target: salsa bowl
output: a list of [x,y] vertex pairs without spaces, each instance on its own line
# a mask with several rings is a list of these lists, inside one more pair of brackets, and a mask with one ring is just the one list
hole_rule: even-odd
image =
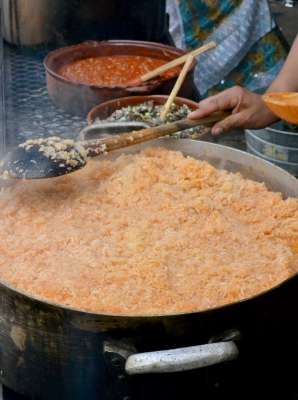
[[[49,95],[53,102],[59,107],[74,115],[86,116],[90,109],[95,106],[108,100],[135,95],[162,94],[169,94],[174,84],[181,68],[178,68],[170,75],[155,78],[142,84],[138,84],[134,85],[130,83],[126,85],[121,84],[117,86],[87,84],[66,78],[61,75],[61,68],[71,63],[91,57],[96,57],[120,55],[125,55],[147,57],[154,59],[162,59],[166,63],[185,54],[183,50],[173,47],[157,43],[136,41],[89,41],[77,45],[61,48],[53,51],[48,54],[44,61],[46,73],[47,86]],[[193,80],[193,72],[196,64],[195,60],[181,88],[180,93],[183,97],[193,97],[196,92]]]

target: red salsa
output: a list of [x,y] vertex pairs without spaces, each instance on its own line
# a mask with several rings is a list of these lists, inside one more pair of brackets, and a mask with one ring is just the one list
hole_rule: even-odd
[[[115,55],[111,56],[91,57],[75,61],[61,67],[59,71],[60,75],[69,80],[91,85],[106,86],[110,86],[125,85],[138,79],[146,73],[153,70],[167,62],[166,60],[141,56],[127,55]],[[177,75],[181,71],[179,67],[170,69],[161,75],[165,78]]]

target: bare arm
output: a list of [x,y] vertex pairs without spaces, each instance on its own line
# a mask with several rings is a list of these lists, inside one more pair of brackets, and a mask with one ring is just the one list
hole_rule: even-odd
[[[234,87],[219,94],[208,98],[199,103],[200,109],[190,114],[188,118],[196,119],[206,116],[216,111],[225,110],[230,110],[233,114],[224,120],[216,124],[212,129],[212,133],[216,135],[234,128],[261,128],[269,125],[278,120],[266,106],[262,100],[261,96],[253,93],[241,87]],[[275,80],[269,88],[267,92],[298,91],[298,34],[285,63],[281,71]]]
[[297,35],[293,45],[285,63],[281,71],[277,77],[268,90],[268,92],[277,91],[287,91],[294,92],[298,91],[298,35]]

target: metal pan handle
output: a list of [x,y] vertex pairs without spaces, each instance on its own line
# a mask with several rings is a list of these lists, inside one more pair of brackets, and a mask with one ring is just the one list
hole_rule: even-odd
[[175,349],[163,351],[149,352],[130,355],[127,359],[125,366],[126,373],[130,375],[154,373],[167,373],[191,370],[210,366],[224,362],[236,359],[239,353],[237,346],[233,341],[228,341],[189,347]]

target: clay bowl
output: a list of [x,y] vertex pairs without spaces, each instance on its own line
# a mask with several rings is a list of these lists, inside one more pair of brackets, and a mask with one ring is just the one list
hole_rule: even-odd
[[[89,57],[119,55],[133,55],[144,56],[155,58],[164,59],[165,63],[183,55],[185,51],[169,46],[152,42],[130,41],[104,41],[100,42],[90,41],[81,44],[62,48],[53,51],[48,54],[44,61],[46,72],[47,85],[49,96],[56,105],[74,115],[86,116],[89,110],[96,105],[112,99],[137,95],[145,95],[154,93],[169,94],[177,78],[178,72],[171,77],[166,78],[162,77],[158,77],[139,86],[100,86],[83,84],[66,79],[59,75],[59,71],[62,66],[77,60]],[[193,72],[196,62],[194,61],[192,67],[185,80],[180,92],[182,96],[189,97],[194,96],[195,90],[195,86],[193,80]]]
[[[163,95],[149,95],[147,96],[137,96],[120,98],[108,101],[96,106],[89,112],[87,116],[87,120],[89,125],[94,123],[96,119],[104,120],[109,117],[112,113],[118,109],[131,105],[135,105],[150,101],[153,101],[154,104],[159,105],[165,104],[169,96]],[[186,98],[176,97],[175,104],[180,105],[187,105],[191,110],[195,110],[198,108],[198,104],[195,102]]]
[[275,115],[284,120],[292,124],[298,125],[298,93],[282,92],[277,93],[268,93],[263,96],[263,100],[267,106]]

